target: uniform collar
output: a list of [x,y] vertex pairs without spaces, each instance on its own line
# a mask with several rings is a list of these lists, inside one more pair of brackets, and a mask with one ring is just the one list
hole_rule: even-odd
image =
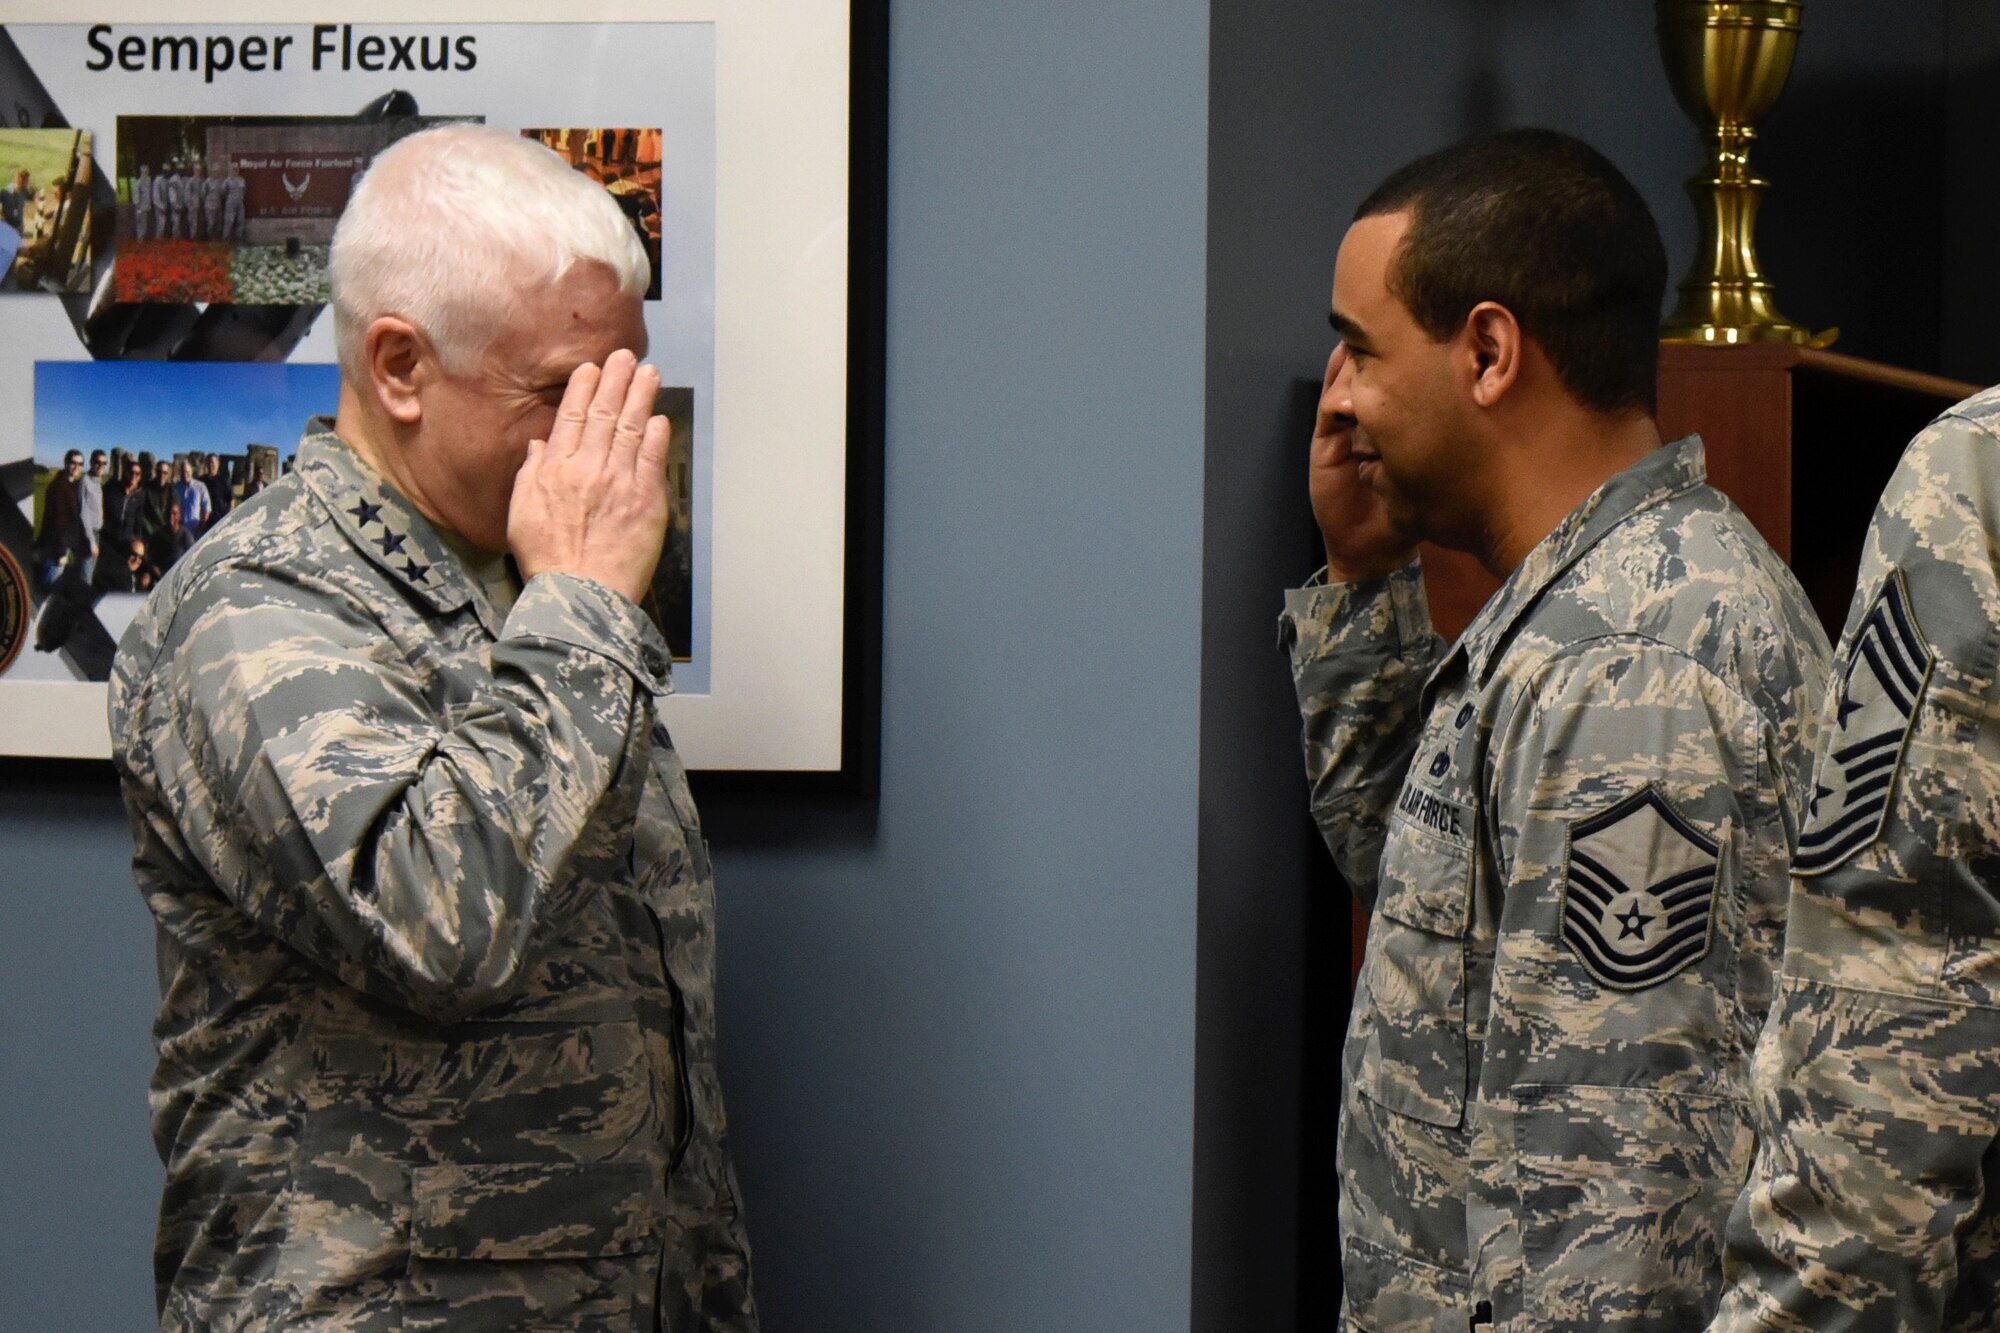
[[1435,681],[1460,654],[1465,656],[1472,679],[1483,688],[1504,646],[1549,586],[1622,522],[1706,482],[1705,455],[1699,436],[1690,435],[1656,449],[1606,481],[1539,542],[1482,609],[1432,676]]
[[450,613],[480,599],[457,558],[450,553],[434,526],[333,432],[332,418],[316,417],[309,421],[299,446],[297,470],[353,546],[392,579],[439,613]]

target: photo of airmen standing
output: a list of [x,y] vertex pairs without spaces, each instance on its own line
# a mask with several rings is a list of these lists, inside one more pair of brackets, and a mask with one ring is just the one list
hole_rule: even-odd
[[[1344,877],[1372,912],[1347,1038],[1338,1146],[1344,1326],[1376,1333],[1701,1329],[1721,1298],[1723,1226],[1750,1167],[1749,1058],[1773,994],[1791,859],[1831,654],[1799,583],[1739,510],[1707,483],[1699,438],[1662,443],[1654,417],[1665,256],[1654,218],[1623,174],[1585,143],[1553,132],[1519,129],[1450,147],[1391,174],[1358,209],[1335,263],[1330,317],[1341,339],[1325,366],[1309,480],[1328,563],[1323,575],[1287,595],[1281,624],[1296,676],[1313,813]],[[1472,553],[1503,583],[1454,645],[1433,630],[1415,549],[1420,538]]]
[[141,162],[128,184],[130,225],[127,233],[139,243],[165,238],[237,243],[247,240],[243,214],[244,181],[232,162],[204,169],[199,162],[168,161],[156,177],[151,162]]
[[119,222],[113,278],[115,296],[123,303],[207,302],[264,305],[315,305],[327,302],[327,248],[354,178],[380,148],[443,118],[402,116],[367,121],[347,116],[192,116],[120,115],[117,120]]
[[1779,996],[1752,1069],[1759,1148],[1753,1173],[1729,1223],[1730,1288],[1715,1333],[1814,1330],[1890,1333],[1993,1328],[2000,1314],[2000,707],[2000,389],[1989,389],[1945,413],[1910,444],[1876,509],[1828,698],[1798,853]]

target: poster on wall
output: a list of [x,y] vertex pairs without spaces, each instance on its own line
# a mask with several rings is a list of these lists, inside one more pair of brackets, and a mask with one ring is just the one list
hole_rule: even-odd
[[524,5],[425,5],[406,22],[246,23],[228,6],[49,8],[48,21],[8,21],[0,40],[0,251],[0,532],[0,755],[108,756],[104,685],[117,640],[153,585],[234,507],[284,474],[308,418],[333,412],[338,393],[327,275],[327,250],[354,181],[397,138],[449,120],[480,121],[538,141],[611,194],[644,247],[652,270],[643,315],[674,439],[668,465],[674,520],[647,604],[677,659],[666,719],[692,768],[831,773],[842,769],[847,608],[848,6],[798,0],[754,0],[729,6],[655,4],[588,23],[550,23]]

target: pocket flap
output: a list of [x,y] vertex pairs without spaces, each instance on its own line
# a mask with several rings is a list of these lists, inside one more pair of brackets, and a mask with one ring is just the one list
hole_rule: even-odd
[[1470,922],[1474,865],[1471,846],[1431,836],[1409,824],[1393,826],[1382,864],[1382,890],[1368,935],[1365,989],[1350,1036],[1363,1053],[1354,1081],[1361,1094],[1388,1110],[1437,1126],[1456,1129],[1463,1121],[1469,1077],[1466,937]]
[[1399,922],[1443,937],[1462,938],[1469,927],[1472,901],[1473,851],[1470,842],[1454,842],[1425,832],[1398,818],[1392,825],[1382,864],[1382,880],[1375,911]]
[[663,1168],[641,1162],[458,1164],[413,1168],[411,1250],[418,1257],[471,1260],[577,1260],[638,1252],[657,1245],[666,1206]]

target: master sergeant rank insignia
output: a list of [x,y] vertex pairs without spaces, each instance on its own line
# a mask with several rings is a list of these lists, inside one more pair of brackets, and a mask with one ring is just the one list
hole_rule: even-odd
[[1806,823],[1792,863],[1794,875],[1820,875],[1840,865],[1878,837],[1887,817],[1894,781],[1914,726],[1917,705],[1935,659],[1916,622],[1900,570],[1892,571],[1852,642],[1837,700],[1836,724],[1818,760]]
[[1710,944],[1710,920],[1720,865],[1718,844],[1690,824],[1650,784],[1602,813],[1570,825],[1562,900],[1562,939],[1595,979],[1614,990],[1638,990],[1666,980],[1705,956]]

